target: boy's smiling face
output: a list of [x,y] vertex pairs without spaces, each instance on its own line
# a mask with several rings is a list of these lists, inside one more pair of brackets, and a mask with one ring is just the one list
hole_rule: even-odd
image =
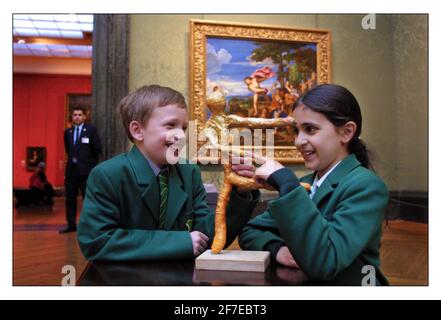
[[178,150],[170,152],[169,148],[177,148],[179,142],[185,139],[185,131],[188,125],[188,121],[187,110],[174,104],[162,107],[158,107],[153,110],[150,117],[145,125],[140,125],[137,121],[133,121],[130,126],[132,135],[137,146],[143,154],[158,165],[168,164],[171,157],[177,160],[178,154]]

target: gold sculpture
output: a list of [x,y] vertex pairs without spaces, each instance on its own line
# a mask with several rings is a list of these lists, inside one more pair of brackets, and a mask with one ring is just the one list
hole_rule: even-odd
[[[210,94],[206,99],[207,106],[212,113],[203,130],[207,139],[216,150],[230,154],[245,156],[245,151],[241,149],[235,151],[228,146],[232,138],[229,132],[230,128],[248,128],[252,129],[261,128],[272,128],[281,127],[293,124],[294,119],[290,117],[288,118],[275,118],[271,119],[255,118],[245,118],[234,115],[225,115],[226,100],[224,96],[219,90]],[[249,189],[263,189],[274,190],[268,185],[259,183],[252,178],[243,177],[237,174],[233,171],[230,161],[224,165],[224,181],[219,194],[215,214],[215,234],[211,249],[212,253],[218,254],[224,248],[226,241],[226,207],[228,203],[233,186],[241,187]],[[228,145],[219,144],[220,137],[227,137]],[[305,188],[309,189],[309,184],[302,184]]]

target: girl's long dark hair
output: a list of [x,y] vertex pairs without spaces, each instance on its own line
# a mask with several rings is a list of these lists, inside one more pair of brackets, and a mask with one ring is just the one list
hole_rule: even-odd
[[340,85],[330,84],[321,84],[308,91],[297,100],[293,107],[293,111],[298,106],[303,105],[314,111],[323,114],[335,127],[341,127],[349,121],[355,122],[357,127],[353,137],[348,144],[348,152],[353,153],[364,167],[371,168],[371,164],[369,158],[369,153],[365,144],[360,138],[362,127],[362,117],[359,104],[353,94],[348,90]]

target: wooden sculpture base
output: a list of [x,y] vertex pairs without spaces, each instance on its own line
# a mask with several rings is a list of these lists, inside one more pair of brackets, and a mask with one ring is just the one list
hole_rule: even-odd
[[234,271],[264,272],[269,263],[270,257],[270,253],[266,251],[253,251],[231,250],[223,250],[218,254],[211,253],[211,250],[207,250],[195,260],[195,268],[202,270],[211,270]]

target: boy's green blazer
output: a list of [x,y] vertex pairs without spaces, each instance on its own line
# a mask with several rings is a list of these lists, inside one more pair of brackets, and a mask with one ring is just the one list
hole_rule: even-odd
[[[268,210],[248,223],[239,236],[239,243],[242,249],[251,250],[265,250],[270,243],[281,242],[288,246],[294,258],[302,270],[313,281],[333,281],[328,284],[361,285],[363,277],[372,275],[371,271],[375,267],[376,284],[388,284],[380,269],[380,245],[381,231],[384,214],[388,201],[388,190],[383,181],[371,171],[361,166],[360,162],[352,154],[347,157],[330,173],[311,200],[304,188],[298,187],[280,198],[269,202]],[[313,173],[300,180],[312,184],[314,177]]]
[[[193,257],[193,248],[189,231],[199,231],[210,237],[210,246],[214,233],[214,214],[210,212],[205,200],[206,193],[201,178],[200,170],[197,165],[179,164],[171,166],[169,177],[169,188],[168,205],[164,230],[158,230],[159,220],[159,188],[157,180],[146,159],[136,146],[129,153],[119,155],[100,164],[92,170],[87,182],[87,188],[78,228],[78,241],[84,256],[89,260],[110,260],[114,261],[184,259]],[[231,243],[249,219],[258,200],[249,201],[244,199],[233,190],[227,210],[227,246]]]

